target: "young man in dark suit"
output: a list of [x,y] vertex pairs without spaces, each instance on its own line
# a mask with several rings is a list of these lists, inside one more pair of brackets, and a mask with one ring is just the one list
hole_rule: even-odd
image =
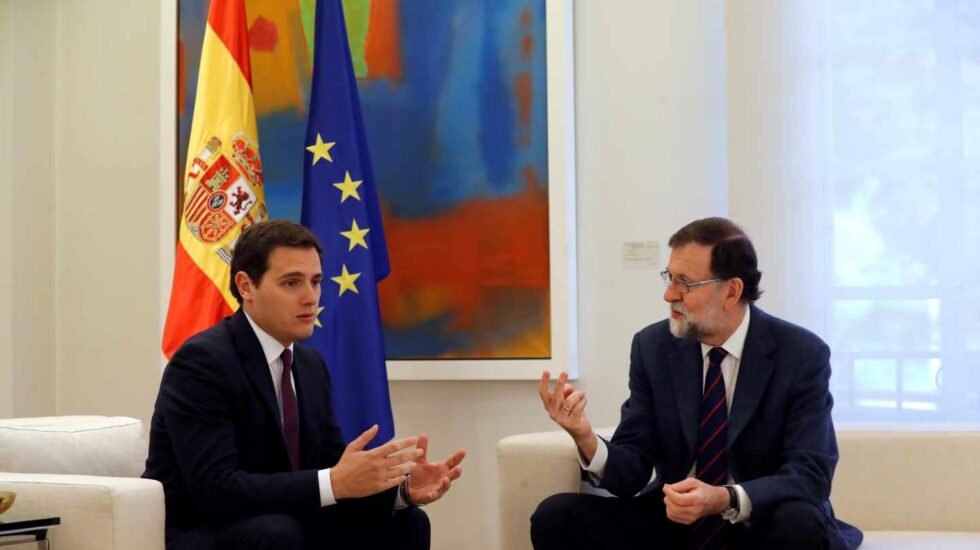
[[429,520],[417,506],[439,499],[460,475],[464,450],[437,464],[426,461],[427,437],[406,437],[366,451],[365,447],[378,431],[376,425],[345,446],[332,412],[330,379],[322,357],[316,351],[297,342],[312,335],[321,289],[321,245],[309,230],[285,220],[253,224],[237,241],[231,265],[231,290],[242,306],[237,312],[182,344],[165,369],[151,424],[149,456],[144,476],[163,482],[166,501],[166,543],[168,550],[216,548],[292,549],[366,547],[429,548]]
[[[829,347],[814,334],[769,315],[753,305],[760,295],[756,253],[747,235],[729,219],[711,218],[691,222],[671,237],[664,298],[670,305],[670,318],[645,328],[633,338],[629,376],[630,397],[622,406],[620,425],[609,442],[597,437],[584,413],[586,396],[565,383],[568,375],[561,373],[554,390],[545,371],[538,391],[550,417],[574,438],[587,478],[620,498],[578,494],[553,495],[540,504],[532,518],[532,541],[537,549],[612,548],[693,548],[854,549],[862,542],[861,531],[836,519],[828,499],[838,454],[831,414]],[[655,467],[657,479],[648,483]]]

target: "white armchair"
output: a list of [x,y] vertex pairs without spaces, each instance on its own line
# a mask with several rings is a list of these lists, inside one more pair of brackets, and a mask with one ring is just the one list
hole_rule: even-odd
[[141,420],[125,417],[67,416],[34,418],[0,419],[0,490],[16,492],[17,496],[11,512],[20,515],[52,515],[61,517],[61,524],[49,532],[52,547],[61,550],[164,550],[164,491],[159,481],[139,479],[144,467],[147,447]]

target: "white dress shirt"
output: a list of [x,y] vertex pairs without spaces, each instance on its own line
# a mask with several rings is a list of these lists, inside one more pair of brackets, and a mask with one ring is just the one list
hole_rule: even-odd
[[[726,342],[719,346],[724,349],[727,353],[720,366],[725,385],[727,408],[730,414],[740,364],[750,319],[750,309],[746,308],[744,317],[740,324]],[[608,457],[608,451],[605,441],[596,436],[597,446],[596,451],[590,464],[586,464],[582,455],[578,454],[581,467],[588,473],[593,482],[598,484],[603,475]],[[745,521],[751,516],[752,504],[745,490],[739,485],[734,485],[739,501],[739,514],[731,520],[733,524]],[[708,354],[714,346],[701,343],[703,359],[703,380],[706,376],[709,366]],[[689,477],[694,477],[696,473],[696,463],[689,472]],[[733,480],[730,471],[726,483],[731,484]]]
[[[288,348],[258,326],[247,313],[243,311],[259,341],[269,367],[280,413],[279,417],[281,426],[283,416],[281,382],[283,367],[281,356],[285,349],[293,350],[292,343]],[[318,482],[321,507],[333,505],[337,502],[332,489],[331,472],[330,468],[318,470]],[[395,509],[400,509],[409,506],[401,497],[400,493],[396,493],[395,500]],[[295,378],[292,372],[290,380],[295,391]],[[295,366],[295,353],[293,362]]]
[[[285,349],[293,350],[292,344],[287,348],[257,325],[247,313],[244,313],[259,341],[269,367],[280,413],[280,425],[282,421],[282,399],[281,382],[283,367],[281,356]],[[318,482],[321,507],[333,505],[337,502],[334,497],[330,475],[331,468],[318,470]],[[295,379],[291,372],[291,382],[295,391]]]

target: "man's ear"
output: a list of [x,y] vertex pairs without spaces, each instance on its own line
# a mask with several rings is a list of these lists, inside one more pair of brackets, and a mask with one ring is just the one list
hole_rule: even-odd
[[243,271],[239,271],[234,275],[234,280],[239,293],[241,296],[243,301],[250,301],[252,298],[252,294],[254,287],[254,285],[249,276]]
[[744,291],[744,283],[741,278],[735,277],[727,281],[727,289],[725,297],[725,307],[728,308],[732,307],[738,304]]

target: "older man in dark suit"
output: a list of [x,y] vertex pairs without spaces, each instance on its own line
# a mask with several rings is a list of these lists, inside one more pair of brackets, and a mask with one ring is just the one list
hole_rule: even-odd
[[238,312],[187,341],[174,355],[164,374],[151,425],[149,456],[144,476],[163,482],[165,492],[167,549],[230,548],[287,549],[369,547],[428,548],[430,536],[427,516],[415,506],[439,499],[461,472],[462,449],[444,462],[431,463],[426,460],[426,436],[403,438],[367,451],[365,447],[378,431],[376,425],[345,446],[331,408],[331,385],[324,361],[316,351],[297,342],[312,334],[322,278],[319,243],[309,230],[288,221],[270,221],[251,226],[239,239],[233,257],[231,290],[242,306]]
[[[752,305],[760,295],[756,253],[748,237],[737,225],[723,218],[710,218],[690,223],[670,238],[671,254],[667,269],[661,274],[667,287],[663,297],[670,305],[670,318],[641,330],[633,339],[629,377],[630,396],[621,408],[622,419],[610,442],[597,437],[584,413],[586,395],[567,384],[564,372],[552,390],[548,372],[541,377],[540,396],[551,418],[574,437],[582,466],[589,479],[620,498],[573,494],[554,495],[541,503],[532,518],[532,540],[537,549],[612,548],[695,548],[854,549],[863,540],[859,530],[835,518],[828,498],[838,456],[831,411],[829,348],[815,334],[769,315]],[[656,480],[648,485],[652,469],[656,468]]]

